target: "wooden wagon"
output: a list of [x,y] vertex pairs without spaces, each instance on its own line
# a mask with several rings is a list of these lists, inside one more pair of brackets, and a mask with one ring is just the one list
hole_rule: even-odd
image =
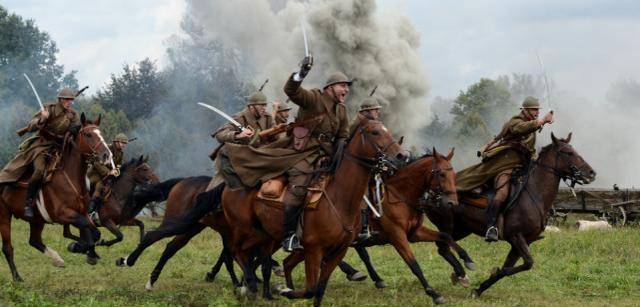
[[623,226],[627,223],[640,218],[640,189],[620,189],[616,188],[612,189],[585,188],[575,189],[575,195],[569,188],[561,188],[555,201],[553,210],[550,222],[556,223],[566,219],[566,213],[580,213],[593,214],[600,219],[605,220],[615,226]]

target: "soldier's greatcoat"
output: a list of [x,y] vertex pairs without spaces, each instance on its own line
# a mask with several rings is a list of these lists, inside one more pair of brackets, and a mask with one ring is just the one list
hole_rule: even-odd
[[78,123],[79,119],[75,112],[70,109],[65,109],[60,103],[46,104],[45,107],[49,111],[49,116],[45,123],[40,123],[41,112],[36,113],[27,126],[27,132],[38,132],[38,134],[31,137],[24,141],[20,146],[17,155],[4,168],[0,173],[0,183],[14,182],[20,179],[29,166],[35,159],[39,155],[49,151],[55,146],[60,145],[65,134],[72,123]]
[[[253,128],[255,137],[259,131],[268,129],[274,126],[274,121],[272,115],[266,114],[258,119],[248,107],[247,107],[242,111],[232,116],[237,121],[244,126]],[[213,135],[219,143],[229,143],[248,144],[252,140],[248,138],[240,140],[235,139],[235,135],[240,131],[231,123],[227,123],[217,130]]]
[[316,126],[311,128],[311,137],[305,148],[299,151],[292,148],[292,141],[291,137],[281,139],[264,147],[258,148],[233,144],[227,144],[220,153],[227,157],[233,169],[244,185],[252,187],[267,180],[281,175],[298,162],[305,158],[311,165],[320,157],[332,155],[334,151],[333,144],[336,139],[346,139],[348,135],[348,121],[346,107],[341,103],[336,103],[331,97],[324,95],[320,89],[307,90],[301,87],[301,81],[294,81],[292,75],[285,85],[284,90],[292,102],[299,106],[296,121],[307,121],[321,115],[326,114]]
[[[486,153],[481,163],[462,170],[456,174],[456,183],[458,191],[468,191],[478,187],[494,179],[496,176],[504,171],[527,165],[529,161],[526,161],[527,157],[531,157],[535,152],[536,131],[539,128],[537,119],[531,120],[527,120],[522,113],[511,118],[504,126],[500,134],[503,137],[499,144]],[[528,150],[528,154],[523,154],[521,150]]]

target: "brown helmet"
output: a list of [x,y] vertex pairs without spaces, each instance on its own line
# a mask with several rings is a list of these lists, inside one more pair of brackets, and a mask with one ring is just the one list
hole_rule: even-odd
[[258,92],[255,92],[250,96],[249,97],[247,105],[266,105],[267,103],[267,98],[265,94],[260,91],[256,91]]
[[377,100],[378,99],[376,99],[372,97],[367,97],[369,98],[364,99],[359,108],[358,112],[366,111],[370,110],[381,109],[381,107]]
[[283,103],[279,104],[277,108],[277,112],[286,111],[293,109],[289,106],[289,104],[285,102],[286,103]]
[[522,104],[522,109],[539,109],[541,108],[539,100],[536,98],[530,96],[525,98]]
[[354,81],[353,79],[349,79],[344,73],[340,72],[335,72],[329,76],[323,88],[324,89],[332,85],[341,83],[345,83],[350,86]]
[[62,88],[64,89],[60,90],[57,96],[58,99],[75,99],[76,97],[75,92],[69,88]]

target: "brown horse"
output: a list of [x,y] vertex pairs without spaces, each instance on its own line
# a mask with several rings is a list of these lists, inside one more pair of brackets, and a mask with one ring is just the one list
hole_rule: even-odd
[[[302,243],[304,247],[306,282],[306,291],[286,291],[281,293],[289,298],[315,298],[314,305],[320,304],[331,273],[344,256],[348,247],[355,237],[357,227],[360,222],[360,204],[369,180],[382,160],[386,167],[397,158],[403,159],[402,149],[380,122],[364,120],[358,128],[345,151],[344,158],[325,188],[315,209],[305,209],[303,216]],[[269,205],[257,198],[257,189],[240,189],[225,189],[222,194],[222,208],[229,223],[233,229],[231,251],[243,271],[250,295],[255,295],[257,291],[257,280],[252,267],[252,258],[257,256],[262,267],[263,282],[263,298],[271,298],[269,286],[270,272],[270,256],[276,249],[283,236],[283,210]]]
[[[45,208],[52,222],[60,224],[72,224],[80,229],[81,240],[86,246],[88,263],[93,264],[97,262],[98,256],[95,252],[95,245],[92,232],[98,232],[90,221],[86,212],[86,204],[88,200],[88,193],[86,188],[85,179],[87,168],[86,158],[94,153],[103,158],[103,162],[112,162],[112,155],[102,137],[99,128],[100,118],[94,123],[86,119],[84,113],[81,116],[81,126],[78,132],[69,136],[66,140],[61,153],[62,158],[61,166],[53,174],[50,181],[43,186],[42,190]],[[3,244],[2,249],[11,271],[14,281],[22,281],[14,262],[11,238],[11,221],[13,216],[27,221],[30,225],[30,235],[29,244],[51,258],[55,266],[64,267],[64,262],[57,253],[42,242],[42,232],[46,222],[39,210],[34,210],[38,213],[32,218],[24,218],[24,206],[26,195],[26,188],[21,184],[5,184],[0,187],[0,232],[2,236]]]
[[[394,175],[385,180],[385,193],[382,204],[382,215],[379,219],[372,216],[371,221],[371,227],[375,234],[368,240],[356,243],[355,248],[366,265],[370,275],[378,288],[386,287],[385,283],[378,275],[371,263],[365,248],[370,246],[390,244],[394,247],[429,294],[430,288],[417,261],[409,244],[411,242],[437,242],[441,254],[451,246],[455,249],[468,267],[473,267],[474,263],[463,249],[446,233],[432,230],[423,225],[424,218],[422,204],[422,199],[426,193],[430,198],[438,200],[438,205],[448,207],[458,205],[455,183],[455,173],[450,163],[453,153],[452,149],[446,157],[439,154],[434,148],[432,155],[426,155],[402,168]],[[291,271],[296,264],[302,260],[301,253],[293,253],[284,261],[285,275],[288,287],[292,287]],[[464,283],[468,283],[468,279],[455,257],[453,261],[447,260],[456,268],[452,279]],[[343,261],[339,266],[348,276],[350,280],[354,280],[358,272]]]
[[[196,222],[190,222],[177,230],[173,229],[176,225],[181,223],[184,216],[196,204],[200,193],[206,198],[209,193],[203,194],[212,177],[202,176],[197,177],[178,178],[165,181],[135,194],[135,198],[142,203],[153,201],[166,201],[166,209],[162,222],[157,229],[150,231],[142,238],[140,243],[134,251],[126,258],[121,258],[115,263],[119,266],[133,266],[143,251],[158,240],[169,236],[176,235],[166,246],[145,287],[148,291],[152,289],[167,261],[194,237],[208,226],[220,234],[224,246],[228,243],[231,230],[221,210],[205,215]],[[207,274],[207,279],[212,279],[217,273],[224,262],[234,285],[240,285],[233,269],[233,260],[228,250],[224,247],[220,256],[211,273]],[[209,207],[213,203],[209,200],[200,201]],[[206,208],[208,213],[213,208]],[[213,191],[219,191],[223,187]]]
[[[546,146],[540,151],[538,159],[531,162],[524,177],[525,182],[519,196],[512,202],[512,206],[503,213],[501,239],[506,241],[512,246],[502,268],[494,268],[492,275],[471,293],[477,297],[500,279],[532,268],[534,263],[529,247],[532,242],[541,239],[540,235],[544,230],[548,217],[559,188],[560,179],[569,180],[573,183],[586,184],[595,180],[596,173],[583,159],[569,143],[571,139],[571,132],[566,139],[558,139],[551,133],[552,144]],[[447,208],[431,205],[427,207],[427,216],[440,230],[448,233],[457,241],[473,233],[484,238],[487,225],[485,210],[466,203],[463,195],[459,195],[460,206],[453,208]],[[514,266],[521,257],[525,261],[522,265]]]
[[[108,229],[111,233],[115,235],[115,239],[107,241],[101,240],[96,243],[97,246],[110,246],[123,240],[123,235],[118,226],[138,226],[140,230],[140,240],[144,235],[144,223],[136,218],[137,214],[144,208],[145,203],[136,202],[133,196],[135,190],[159,181],[157,176],[148,164],[146,159],[141,155],[137,160],[133,159],[123,165],[120,169],[121,175],[116,178],[112,186],[111,193],[104,205],[98,211],[99,215],[100,225]],[[65,225],[63,235],[78,242],[79,238],[71,234],[70,229],[70,225]],[[78,251],[77,244],[71,243],[69,251]]]

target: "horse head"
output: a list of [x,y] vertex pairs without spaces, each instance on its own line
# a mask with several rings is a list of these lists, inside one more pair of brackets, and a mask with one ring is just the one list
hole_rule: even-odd
[[81,115],[81,125],[74,129],[72,129],[77,149],[82,155],[95,155],[100,160],[98,161],[104,164],[113,163],[112,154],[100,131],[99,126],[101,119],[101,114],[95,122],[87,119],[83,112]]
[[572,132],[564,139],[558,139],[552,132],[551,136],[552,144],[545,147],[541,152],[538,164],[550,169],[562,179],[571,181],[572,186],[576,183],[581,184],[588,184],[595,180],[596,173],[591,167],[570,144]]
[[388,130],[380,121],[374,120],[369,120],[365,118],[361,122],[351,139],[346,151],[347,155],[356,159],[377,171],[387,171],[397,169],[406,159],[403,148],[393,138],[391,134]]
[[135,184],[142,186],[146,186],[151,184],[155,184],[159,182],[159,177],[155,174],[153,170],[148,164],[148,158],[141,155],[138,159],[130,161],[132,165],[122,172],[123,176],[124,175],[130,176],[133,180]]
[[447,156],[444,156],[438,153],[434,147],[432,151],[433,155],[433,159],[432,167],[429,174],[427,174],[427,178],[429,178],[427,190],[430,198],[438,202],[439,205],[453,206],[458,205],[458,201],[455,180],[455,172],[450,162],[454,154],[454,148],[451,149]]

